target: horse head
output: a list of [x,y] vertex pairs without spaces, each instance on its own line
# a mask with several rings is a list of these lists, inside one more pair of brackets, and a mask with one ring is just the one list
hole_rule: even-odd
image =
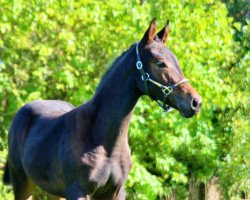
[[181,69],[178,61],[176,57],[171,50],[164,45],[167,40],[169,33],[169,20],[165,27],[161,31],[156,34],[156,24],[155,19],[153,19],[143,37],[136,47],[137,59],[136,67],[140,71],[141,75],[141,79],[137,81],[137,85],[142,92],[158,102],[158,104],[166,110],[170,107],[172,107],[178,110],[182,116],[187,118],[191,117],[199,112],[202,101],[201,97],[192,86],[185,77]]

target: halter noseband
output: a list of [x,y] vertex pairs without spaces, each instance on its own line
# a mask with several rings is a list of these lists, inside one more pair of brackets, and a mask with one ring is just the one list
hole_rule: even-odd
[[173,109],[168,105],[166,105],[166,100],[169,94],[179,85],[183,83],[188,82],[187,78],[186,80],[185,78],[178,82],[179,83],[169,85],[167,86],[163,85],[160,83],[150,78],[150,75],[144,71],[143,66],[138,49],[138,44],[140,43],[137,43],[136,48],[136,54],[137,58],[136,67],[138,69],[142,76],[141,75],[141,79],[144,83],[144,86],[147,94],[150,98],[154,100],[150,94],[148,88],[148,82],[150,82],[154,85],[161,89],[162,93],[163,91],[164,97],[162,103],[157,100],[155,100],[160,107],[163,108],[164,111],[167,112],[171,111]]

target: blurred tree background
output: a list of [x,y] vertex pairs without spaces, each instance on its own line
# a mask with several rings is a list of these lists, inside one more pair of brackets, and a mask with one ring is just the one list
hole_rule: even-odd
[[[250,123],[249,119],[250,91],[250,12],[249,0],[153,0],[143,1],[135,0],[127,1],[123,0],[101,1],[84,0],[78,1],[32,0],[28,1],[20,0],[0,0],[0,163],[0,167],[3,168],[7,153],[7,135],[11,120],[16,112],[23,104],[36,99],[59,99],[68,101],[77,106],[90,99],[98,84],[101,77],[116,58],[133,43],[140,40],[153,17],[157,17],[157,25],[160,30],[169,18],[171,25],[170,38],[167,45],[178,57],[184,73],[203,98],[203,106],[199,115],[190,119],[182,118],[176,111],[168,114],[163,114],[161,109],[147,97],[143,97],[137,104],[130,128],[129,140],[132,151],[134,163],[126,185],[127,199],[145,200],[164,199],[187,199],[198,200],[207,199],[211,200],[222,199],[248,199],[250,195]],[[13,199],[11,189],[0,182],[0,199]],[[1,169],[0,176],[4,173]]]

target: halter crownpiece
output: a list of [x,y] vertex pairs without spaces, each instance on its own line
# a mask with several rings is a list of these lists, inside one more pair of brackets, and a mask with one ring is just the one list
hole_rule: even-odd
[[177,83],[166,86],[150,78],[150,75],[144,71],[143,66],[143,64],[141,60],[138,48],[138,44],[140,43],[137,43],[136,48],[136,54],[137,58],[136,67],[139,71],[141,75],[141,79],[144,83],[144,85],[147,95],[153,100],[154,100],[150,94],[148,88],[148,82],[149,82],[161,89],[162,93],[163,91],[164,97],[162,103],[157,100],[155,100],[160,107],[166,112],[169,112],[174,109],[172,108],[168,105],[166,105],[166,100],[169,94],[179,85],[186,82],[190,82],[185,78],[178,82]]

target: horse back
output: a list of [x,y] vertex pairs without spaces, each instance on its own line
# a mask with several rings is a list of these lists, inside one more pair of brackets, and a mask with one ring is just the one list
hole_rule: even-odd
[[20,112],[27,111],[28,111],[35,117],[49,118],[53,118],[58,117],[70,111],[75,108],[73,105],[67,102],[58,100],[37,100],[24,105],[20,110]]

